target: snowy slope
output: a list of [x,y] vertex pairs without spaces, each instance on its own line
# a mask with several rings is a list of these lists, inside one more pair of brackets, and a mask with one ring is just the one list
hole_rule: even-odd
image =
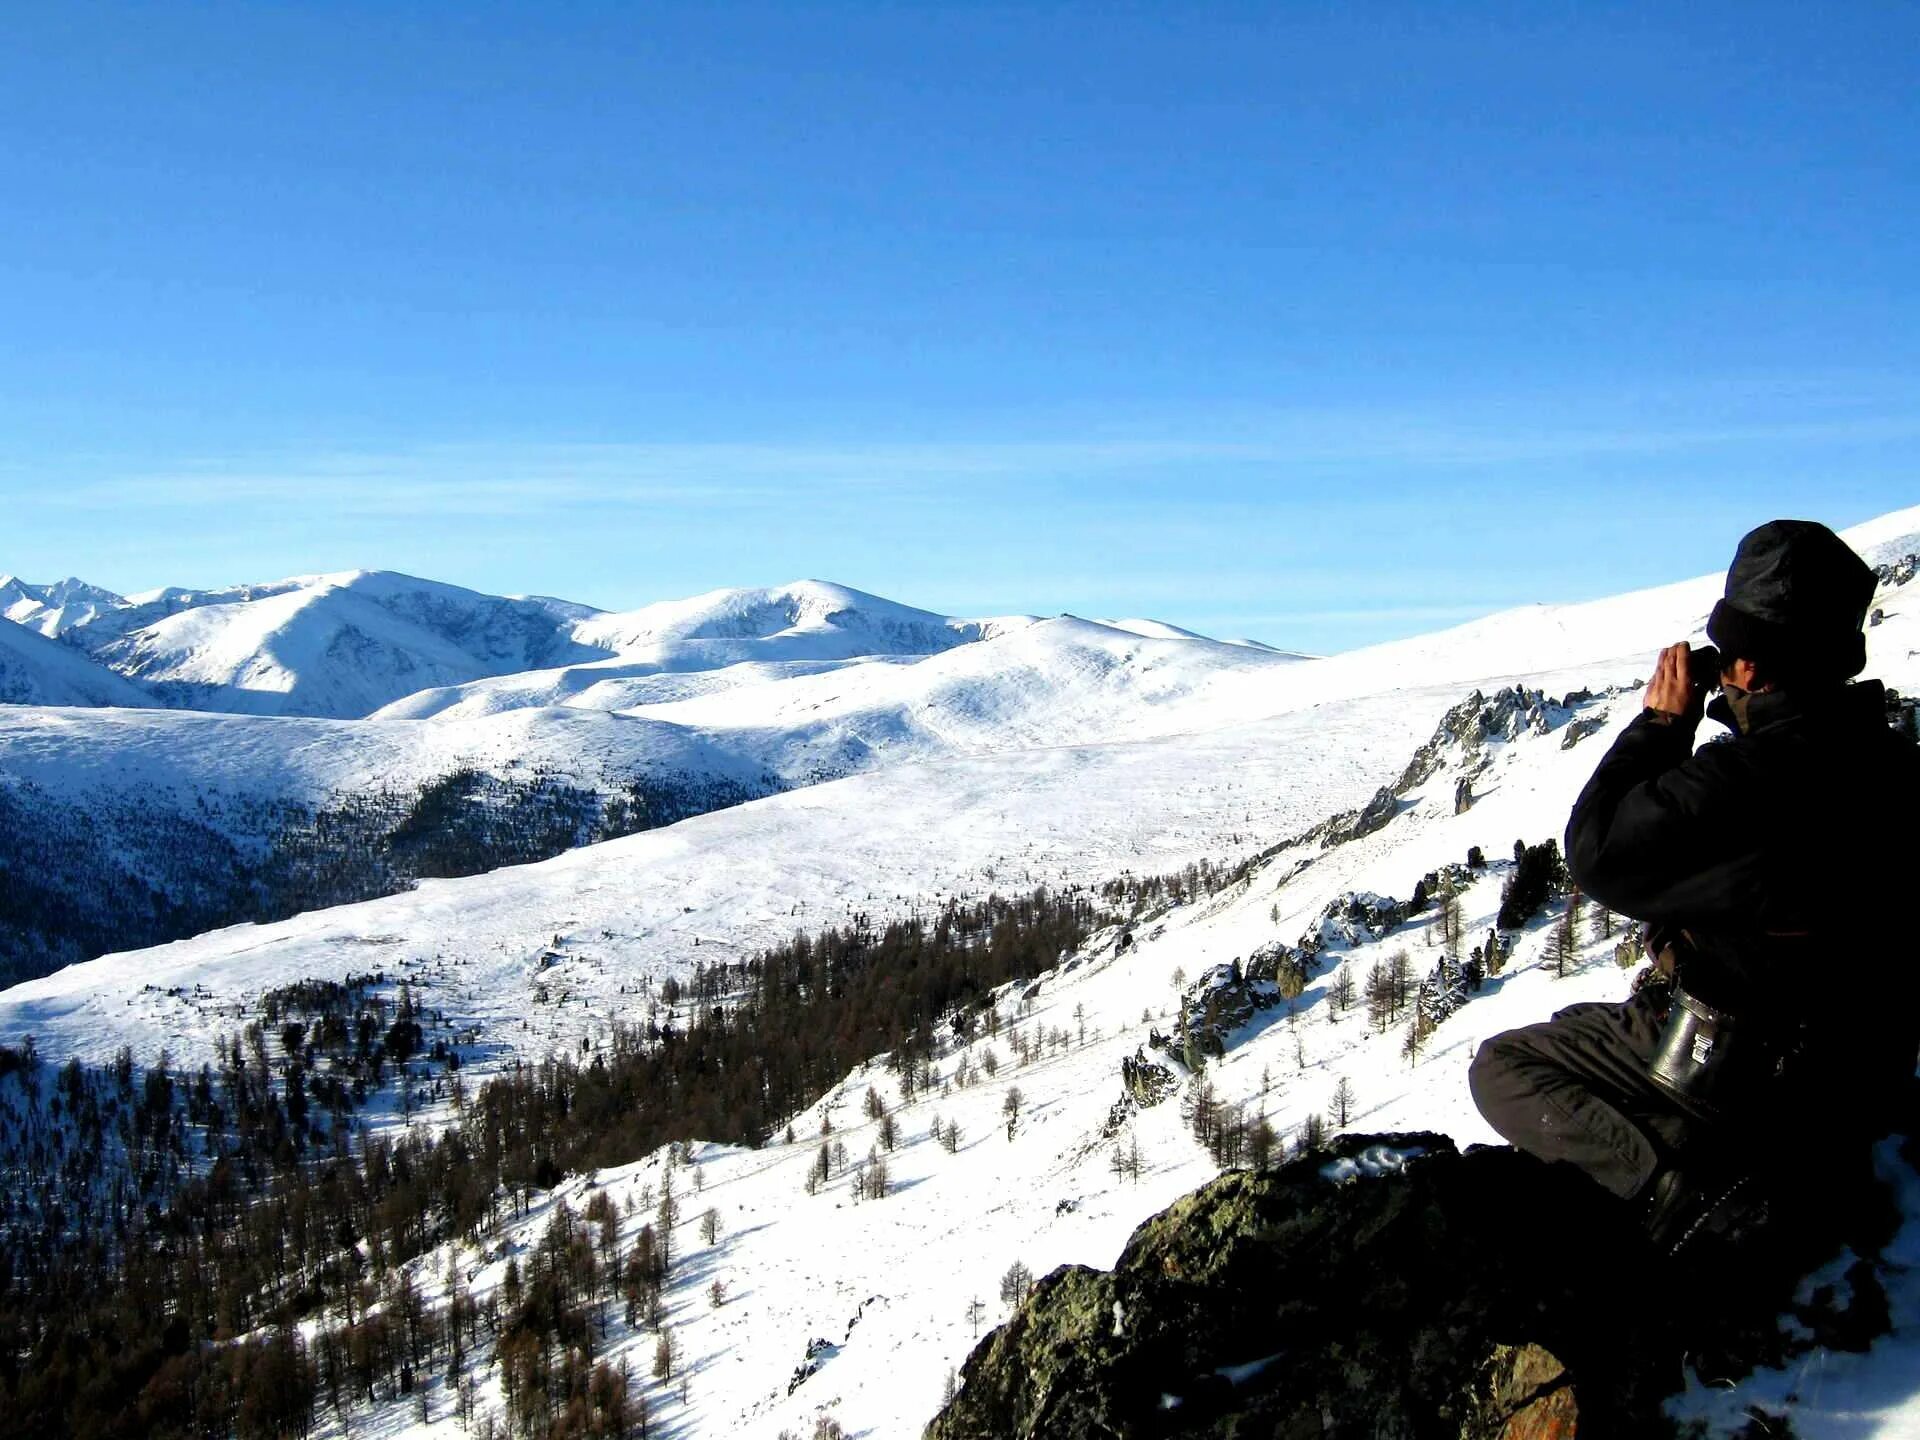
[[408,789],[465,767],[500,774],[536,770],[593,784],[651,770],[754,780],[760,772],[694,733],[640,717],[573,710],[527,710],[442,726],[127,709],[84,711],[19,707],[0,709],[0,782],[31,785],[54,796],[83,799],[90,793],[170,792],[190,809],[196,795],[215,793],[317,802],[375,788]]
[[[1147,737],[1196,727],[1213,697],[1268,669],[1290,669],[1286,658],[1210,641],[1162,641],[1064,619],[1015,628],[926,657],[871,657],[842,661],[743,662],[712,671],[671,672],[595,684],[644,687],[661,702],[639,707],[597,705],[593,686],[565,705],[449,707],[427,724],[404,718],[407,701],[362,720],[201,713],[173,710],[55,714],[26,708],[0,713],[0,783],[28,782],[66,796],[145,785],[191,796],[208,790],[315,800],[371,785],[411,786],[464,765],[497,771],[512,764],[586,778],[622,776],[643,768],[755,779],[769,773],[793,785],[898,763],[982,752]],[[38,642],[77,675],[94,672],[107,687],[133,688],[64,647]],[[250,604],[254,616],[272,618],[276,607],[311,608],[311,593],[298,590]],[[587,665],[510,677],[516,684],[594,673]],[[164,624],[198,625],[223,607],[191,608]]]
[[634,713],[699,729],[745,748],[778,773],[791,774],[814,762],[848,770],[936,757],[1052,745],[1134,740],[1210,728],[1221,696],[1258,695],[1251,719],[1286,708],[1286,679],[1299,667],[1293,657],[1202,639],[1152,638],[1092,622],[1065,617],[1038,622],[904,666],[875,662],[647,707]]
[[[907,911],[923,896],[1026,890],[1039,883],[1093,882],[1125,869],[1151,874],[1246,848],[1359,802],[1395,773],[1433,718],[1401,697],[1175,741],[1035,750],[901,766],[787,793],[491,875],[440,882],[365,905],[342,906],[271,925],[235,927],[156,949],[97,959],[0,993],[0,1039],[34,1032],[42,1052],[106,1057],[123,1042],[142,1054],[168,1043],[177,1058],[211,1052],[213,1013],[198,1019],[182,1000],[150,990],[203,985],[220,996],[239,997],[309,976],[337,977],[375,965],[433,968],[452,997],[443,1007],[491,1032],[529,1022],[514,1042],[536,1052],[573,1044],[624,1010],[631,985],[784,941],[797,929],[835,924],[851,910]],[[540,964],[556,933],[570,938],[564,967]],[[532,997],[560,981],[570,996],[566,1004],[542,1008]],[[580,713],[576,723],[617,723],[617,718]]]
[[[1017,1259],[1039,1274],[1065,1261],[1109,1265],[1132,1226],[1214,1173],[1172,1100],[1136,1115],[1113,1141],[1101,1138],[1119,1091],[1119,1064],[1169,1023],[1179,984],[1277,941],[1325,936],[1328,963],[1293,1007],[1257,1016],[1206,1075],[1224,1100],[1262,1110],[1284,1136],[1329,1107],[1340,1079],[1354,1089],[1354,1129],[1440,1129],[1462,1143],[1494,1140],[1468,1102],[1464,1071],[1481,1038],[1579,1000],[1617,998],[1626,983],[1607,938],[1589,929],[1569,975],[1556,977],[1547,955],[1552,913],[1524,932],[1504,972],[1439,1027],[1414,1065],[1402,1055],[1400,1026],[1376,1035],[1358,1010],[1337,1017],[1329,995],[1341,966],[1356,976],[1403,948],[1423,973],[1440,954],[1431,911],[1383,937],[1322,923],[1327,907],[1352,892],[1406,896],[1419,876],[1480,846],[1495,862],[1461,897],[1469,936],[1491,926],[1511,840],[1557,834],[1572,795],[1639,702],[1630,694],[1590,701],[1577,715],[1602,727],[1569,749],[1567,714],[1448,761],[1379,832],[1334,848],[1285,850],[1242,886],[1143,923],[1124,952],[1110,934],[1036,989],[1031,1008],[1003,1001],[1007,1027],[1054,1037],[1031,1063],[1016,1064],[1011,1033],[966,1047],[970,1068],[995,1054],[996,1075],[907,1104],[884,1069],[855,1072],[796,1123],[797,1141],[752,1151],[696,1146],[698,1181],[681,1174],[684,1261],[669,1312],[692,1374],[684,1402],[673,1387],[650,1393],[655,1410],[689,1436],[775,1437],[830,1413],[856,1435],[914,1435],[936,1407],[944,1379],[975,1341],[967,1306],[982,1300],[988,1326],[1003,1318],[996,1280]],[[227,998],[236,966],[261,982],[382,962],[488,1034],[532,1050],[569,1045],[623,1012],[618,986],[702,935],[703,949],[832,919],[836,901],[885,908],[890,888],[937,878],[928,860],[975,846],[976,864],[1036,879],[1089,841],[1109,866],[1127,850],[1115,824],[1185,793],[1194,807],[1185,823],[1274,797],[1287,770],[1237,771],[1261,755],[1290,757],[1294,783],[1366,740],[1413,742],[1441,696],[1418,692],[1342,705],[1187,755],[1188,740],[1055,753],[1072,783],[1055,785],[1031,756],[906,767],[744,807],[515,873],[430,887],[421,894],[101,962],[10,993],[8,1032],[34,1027],[47,1051],[94,1032],[91,1054],[124,1037],[141,1046],[190,1043],[227,1019],[212,1003],[135,987],[206,987]],[[1799,1435],[1901,1434],[1917,1417],[1898,1377],[1912,1350],[1899,1335],[1866,1356],[1824,1356],[1825,1383],[1794,1402]],[[559,1198],[580,1209],[591,1187],[608,1191],[624,1214],[623,1245],[647,1218],[665,1166],[660,1158],[566,1183],[496,1245],[456,1257],[481,1295],[501,1281],[506,1256],[529,1251]],[[856,1160],[876,1138],[859,1099],[872,1083],[903,1132],[887,1200],[855,1202],[845,1175],[806,1195],[823,1114]],[[446,1393],[431,1393],[425,1426],[410,1407],[389,1420],[410,1436],[459,1434]],[[1356,797],[1396,767],[1384,753],[1371,771],[1302,800],[1303,812]],[[615,1323],[607,1350],[644,1376],[652,1341]],[[1034,853],[994,854],[1048,812],[1061,821]],[[1900,661],[1919,633],[1912,620],[1890,620],[1876,647]],[[787,1390],[811,1337],[832,1342],[817,1373]],[[1682,1403],[1695,1410],[1746,1420],[1726,1396],[1703,1391]],[[958,1123],[964,1138],[953,1155],[928,1138],[935,1117]],[[1025,1095],[1025,1119],[1008,1140],[1001,1108],[1014,1085]],[[1114,1174],[1115,1143],[1139,1145],[1140,1180]],[[448,1266],[444,1253],[417,1263],[419,1288],[432,1294]],[[692,1221],[708,1205],[719,1213],[719,1242],[702,1248]],[[1454,780],[1472,767],[1479,803],[1455,815]],[[1283,809],[1251,812],[1256,823],[1284,832],[1296,817]],[[532,1003],[535,966],[550,947],[562,957],[539,972],[549,1001]],[[1241,788],[1192,793],[1200,777],[1226,772]],[[1896,1291],[1897,1319],[1920,1322],[1912,1287]],[[497,1378],[479,1368],[482,1404],[499,1405]],[[103,994],[73,979],[127,974]],[[731,1296],[716,1310],[703,1293],[718,1278]],[[902,854],[918,821],[927,853]],[[950,1052],[938,1064],[950,1084],[962,1057]],[[1791,1387],[1762,1376],[1770,1398]]]
[[[1481,847],[1495,862],[1462,893],[1465,932],[1476,937],[1492,926],[1511,838],[1557,835],[1572,796],[1639,701],[1633,694],[1602,698],[1472,753],[1457,751],[1380,832],[1329,850],[1287,850],[1240,887],[1140,926],[1124,951],[1110,934],[1035,988],[1030,1007],[1006,995],[1001,1036],[965,1047],[976,1074],[992,1051],[998,1071],[972,1085],[906,1100],[882,1067],[855,1072],[795,1124],[796,1142],[753,1151],[696,1146],[697,1177],[679,1174],[687,1258],[669,1313],[692,1375],[684,1401],[673,1387],[649,1388],[656,1410],[690,1436],[809,1434],[818,1415],[831,1415],[855,1435],[912,1436],[937,1407],[943,1382],[977,1338],[967,1307],[983,1301],[988,1326],[1005,1317],[996,1282],[1015,1260],[1039,1275],[1064,1262],[1110,1265],[1133,1225],[1215,1173],[1172,1100],[1137,1114],[1114,1139],[1101,1138],[1120,1090],[1119,1064],[1169,1023],[1179,984],[1275,942],[1322,935],[1328,963],[1291,1009],[1272,1009],[1244,1027],[1206,1077],[1224,1100],[1264,1113],[1284,1136],[1331,1108],[1338,1083],[1353,1087],[1352,1129],[1439,1129],[1463,1144],[1496,1141],[1467,1099],[1466,1067],[1482,1038],[1582,1000],[1619,998],[1627,981],[1595,916],[1583,928],[1578,957],[1562,978],[1548,959],[1553,912],[1524,930],[1502,974],[1440,1025],[1413,1064],[1402,1053],[1400,1025],[1374,1034],[1360,1009],[1338,1015],[1329,995],[1342,968],[1355,977],[1402,949],[1423,975],[1440,955],[1433,910],[1384,935],[1324,923],[1327,907],[1351,893],[1407,895],[1421,875]],[[1819,1351],[1819,1385],[1797,1374],[1760,1377],[1732,1393],[1695,1387],[1674,1406],[1726,1436],[1750,1422],[1744,1406],[1756,1398],[1789,1411],[1801,1437],[1916,1434],[1920,1413],[1910,1382],[1920,1291],[1911,1276],[1894,1286],[1896,1333],[1863,1356]],[[626,1219],[622,1244],[646,1221],[667,1165],[660,1157],[565,1184],[491,1253],[459,1255],[480,1293],[499,1283],[507,1253],[526,1254],[560,1198],[579,1208],[592,1189],[606,1190]],[[905,1139],[888,1161],[896,1191],[883,1201],[855,1201],[847,1176],[806,1194],[824,1115],[856,1161],[877,1137],[860,1101],[870,1084],[879,1091]],[[1877,639],[1881,673],[1913,680],[1904,652],[1920,635],[1910,618]],[[608,1350],[643,1376],[653,1340],[616,1328]],[[1471,768],[1481,801],[1463,815],[1453,813],[1454,781]],[[1111,1163],[1118,1147],[1137,1144],[1143,1163],[1138,1181],[1117,1177]],[[788,1389],[812,1337],[830,1342],[816,1373]],[[1016,1064],[1013,1031],[1052,1037],[1032,1063]],[[935,1118],[958,1123],[965,1139],[953,1155],[929,1138]],[[720,1240],[703,1249],[691,1220],[709,1205],[718,1212]],[[1005,1135],[1002,1105],[1016,1085],[1026,1100],[1018,1133]],[[1920,1255],[1920,1196],[1910,1196],[1906,1252]],[[567,981],[583,984],[598,945],[580,945]],[[447,1266],[439,1254],[418,1264],[418,1283],[429,1290]],[[1567,747],[1571,718],[1600,722],[1600,730]],[[409,1428],[408,1435],[455,1434],[447,1419]],[[714,1309],[702,1293],[717,1278],[732,1297]],[[483,1402],[499,1404],[497,1381],[481,1371]],[[951,1084],[962,1056],[950,1051],[937,1068]]]
[[[26,626],[0,622],[0,706],[138,707],[154,703],[139,686],[92,662],[84,655]],[[0,709],[0,724],[16,712]]]
[[[313,900],[300,887],[308,812],[326,812],[314,823],[399,826],[411,804],[481,786],[518,812],[482,817],[469,800],[434,810],[438,832],[470,823],[475,842],[454,845],[470,869],[535,858],[480,837],[529,834],[537,815],[551,836],[535,854],[632,826],[630,816],[582,830],[563,817],[575,803],[624,805],[634,783],[644,787],[646,810],[682,813],[887,765],[1017,748],[1143,737],[1188,727],[1191,705],[1246,672],[1285,664],[1279,656],[1203,640],[1155,640],[1074,620],[966,627],[974,641],[887,602],[815,585],[811,613],[762,603],[767,592],[738,592],[669,608],[657,660],[542,670],[510,678],[523,700],[531,685],[623,666],[562,706],[452,707],[425,721],[402,718],[404,703],[362,721],[165,709],[76,712],[14,707],[0,717],[0,805],[10,818],[0,865],[32,863],[32,830],[66,837],[27,910],[53,925],[5,942],[0,957],[12,980],[125,943],[146,944]],[[369,697],[318,681],[390,682],[396,667],[284,663],[311,629],[337,626],[352,605],[368,612],[357,633],[395,624],[386,612],[321,587],[299,586],[240,602],[195,604],[135,630],[109,651],[161,639],[244,688],[244,698],[212,701],[230,710],[287,692],[301,709],[359,710]],[[734,663],[717,670],[654,670],[656,663],[705,664],[742,645],[830,645],[942,644],[936,654]],[[382,869],[377,838],[349,849],[367,863],[337,871],[324,898],[339,902],[400,889],[411,877]],[[177,902],[163,925],[120,914],[121,898],[149,889]],[[428,634],[378,652],[463,663],[443,640]],[[649,691],[653,707],[603,708],[609,689]],[[727,638],[724,631],[772,628],[774,637]],[[572,786],[578,802],[551,790],[544,799],[529,786]],[[235,900],[265,885],[280,902]],[[254,880],[256,859],[278,878]],[[75,650],[56,657],[86,668]],[[851,615],[847,597],[874,614]]]

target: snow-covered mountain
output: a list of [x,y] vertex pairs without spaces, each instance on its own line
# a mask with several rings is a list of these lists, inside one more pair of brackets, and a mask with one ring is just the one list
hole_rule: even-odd
[[[685,1437],[805,1435],[823,1415],[870,1437],[917,1434],[980,1327],[1005,1317],[993,1289],[1009,1265],[1110,1264],[1133,1226],[1216,1171],[1184,1117],[1202,1081],[1155,1041],[1245,975],[1254,955],[1306,957],[1303,989],[1231,1020],[1203,1079],[1219,1102],[1261,1114],[1286,1138],[1334,1109],[1342,1081],[1354,1129],[1443,1131],[1463,1144],[1493,1139],[1469,1101],[1464,1072],[1481,1038],[1579,1000],[1617,998],[1626,983],[1600,915],[1584,920],[1570,961],[1554,958],[1558,905],[1521,928],[1500,975],[1445,1014],[1409,1057],[1402,1023],[1379,1030],[1337,1002],[1338,986],[1405,952],[1424,978],[1443,954],[1433,916],[1386,903],[1437,872],[1455,875],[1466,935],[1491,928],[1514,841],[1553,838],[1594,762],[1640,704],[1632,689],[1661,645],[1697,634],[1719,584],[1716,576],[1585,605],[1526,608],[1431,636],[1315,662],[1074,619],[1029,623],[919,657],[736,661],[727,684],[634,707],[559,706],[337,727],[426,733],[503,724],[657,725],[759,758],[858,742],[897,761],[532,865],[99,960],[0,993],[0,1044],[33,1034],[42,1055],[107,1063],[119,1047],[196,1066],[277,986],[379,972],[443,1015],[471,1082],[522,1057],[597,1052],[671,981],[863,913],[877,920],[926,912],[948,898],[1167,872],[1205,858],[1261,858],[1095,937],[1039,982],[999,993],[993,1023],[942,1045],[934,1082],[912,1090],[880,1062],[853,1070],[759,1149],[696,1142],[678,1172],[685,1257],[667,1300],[687,1384],[646,1385],[655,1333],[613,1316],[598,1353],[626,1362],[659,1414]],[[1761,1399],[1806,1438],[1914,1433],[1920,1284],[1889,1273],[1896,1330],[1864,1353],[1821,1352],[1821,1379],[1763,1374],[1728,1392],[1694,1385],[1673,1407],[1717,1436],[1740,1433]],[[558,1184],[477,1244],[450,1242],[407,1266],[416,1293],[439,1303],[449,1274],[485,1298],[528,1265],[560,1208],[609,1197],[621,1254],[654,1214],[670,1161],[662,1152]],[[1849,533],[1857,549],[1887,570],[1868,637],[1870,675],[1920,691],[1920,592],[1906,558],[1920,552],[1919,508]],[[351,1428],[416,1437],[463,1434],[454,1391],[437,1368],[415,1395],[353,1410]],[[811,1181],[828,1128],[856,1160],[881,1143],[869,1086],[899,1131],[886,1198],[858,1198],[851,1166]],[[475,1345],[464,1370],[482,1410],[504,1406],[499,1368]],[[1127,1099],[1125,1061],[1157,1065],[1173,1088],[1162,1104]],[[1905,1252],[1920,1262],[1920,1196],[1909,1196]],[[691,1223],[708,1206],[716,1223],[703,1249]],[[1366,822],[1320,823],[1364,806]]]
[[0,616],[49,636],[56,637],[73,628],[89,623],[108,611],[122,607],[126,603],[119,595],[74,577],[45,585],[36,585],[10,575],[0,575]]
[[679,601],[662,602],[628,612],[602,614],[583,621],[575,629],[576,638],[626,656],[659,655],[679,668],[711,668],[748,660],[837,659],[860,655],[929,655],[982,637],[992,623],[952,619],[829,582],[806,580],[762,589],[724,589]]
[[999,630],[977,643],[954,648],[907,665],[880,660],[647,706],[633,713],[694,728],[747,749],[778,773],[792,774],[814,765],[843,772],[955,754],[974,754],[1056,745],[1138,740],[1208,728],[1221,720],[1216,707],[1224,703],[1265,715],[1288,707],[1288,688],[1305,668],[1292,656],[1194,637],[1165,639],[1066,616]]
[[182,708],[228,712],[345,718],[360,716],[422,688],[593,657],[600,653],[571,639],[571,623],[543,602],[511,600],[388,572],[362,571],[297,578],[268,585],[204,592],[162,591],[103,615],[68,634],[109,668],[144,682],[163,703]]
[[720,590],[627,612],[591,614],[578,620],[571,631],[576,641],[615,658],[423,691],[380,711],[384,719],[470,716],[526,706],[563,705],[616,711],[825,670],[876,657],[912,662],[1032,624],[1031,616],[969,621],[942,616],[828,582],[806,580],[772,588]]

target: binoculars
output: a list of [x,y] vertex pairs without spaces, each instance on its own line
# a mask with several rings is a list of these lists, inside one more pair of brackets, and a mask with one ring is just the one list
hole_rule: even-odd
[[1723,661],[1722,653],[1714,645],[1690,647],[1688,659],[1688,679],[1691,687],[1698,692],[1708,692],[1719,688]]

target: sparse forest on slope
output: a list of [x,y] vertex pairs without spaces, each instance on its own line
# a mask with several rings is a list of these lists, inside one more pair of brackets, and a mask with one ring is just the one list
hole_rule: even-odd
[[[662,989],[645,1024],[618,1030],[591,1056],[516,1067],[468,1094],[459,1080],[461,1036],[384,974],[272,991],[242,1032],[221,1043],[221,1065],[186,1073],[121,1058],[104,1071],[69,1063],[52,1072],[29,1050],[0,1049],[0,1155],[11,1199],[0,1213],[0,1434],[89,1436],[307,1433],[318,1410],[406,1396],[426,1369],[460,1371],[469,1347],[491,1346],[512,1397],[517,1435],[643,1435],[637,1398],[610,1430],[592,1394],[615,1384],[593,1364],[591,1336],[614,1325],[607,1303],[625,1295],[625,1327],[660,1326],[652,1305],[673,1261],[670,1218],[627,1255],[598,1243],[590,1210],[575,1253],[568,1219],[508,1293],[426,1307],[396,1267],[453,1237],[478,1238],[569,1172],[632,1161],[668,1142],[719,1136],[756,1148],[862,1058],[887,1050],[907,1086],[936,1084],[932,1068],[1001,984],[1043,972],[1082,943],[1099,913],[1089,897],[1042,894],[949,907],[930,919],[876,929],[862,921]],[[448,1104],[449,1126],[353,1143],[356,1111],[382,1091],[401,1109]],[[310,1316],[323,1322],[310,1344],[292,1326]]]

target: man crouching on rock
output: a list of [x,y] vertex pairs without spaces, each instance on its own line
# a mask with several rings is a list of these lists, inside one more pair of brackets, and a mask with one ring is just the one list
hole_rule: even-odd
[[[1819,1206],[1821,1186],[1861,1170],[1868,1146],[1912,1082],[1920,1039],[1920,963],[1904,922],[1920,821],[1920,750],[1890,727],[1880,682],[1847,683],[1865,667],[1863,624],[1876,576],[1834,532],[1814,522],[1774,520],[1742,539],[1706,629],[1720,651],[1715,702],[1712,653],[1677,644],[1661,654],[1640,715],[1622,732],[1575,803],[1565,839],[1569,871],[1592,899],[1649,925],[1648,949],[1662,975],[1621,1004],[1576,1004],[1545,1022],[1490,1038],[1476,1056],[1469,1078],[1478,1109],[1514,1146],[1544,1159],[1572,1163],[1632,1208],[1658,1251],[1676,1255],[1739,1245],[1788,1199]],[[1694,732],[1704,712],[1734,733],[1694,752]]]

